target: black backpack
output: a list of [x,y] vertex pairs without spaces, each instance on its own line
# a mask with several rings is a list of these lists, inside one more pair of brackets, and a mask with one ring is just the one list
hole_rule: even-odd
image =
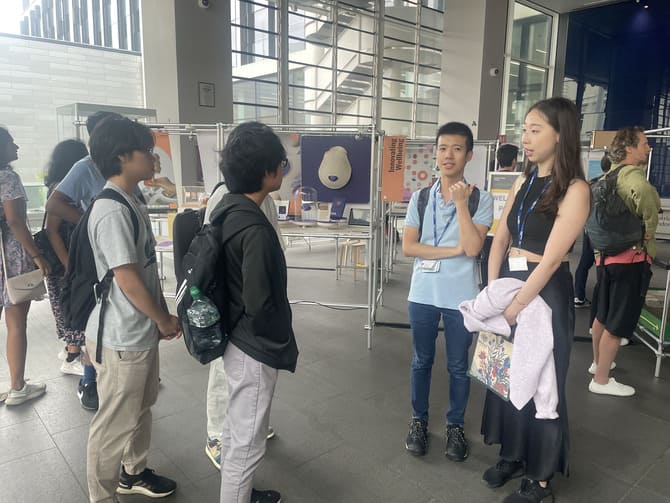
[[88,224],[90,213],[96,201],[100,199],[109,199],[119,202],[128,208],[132,219],[134,239],[136,243],[139,236],[139,222],[135,212],[123,195],[108,187],[102,191],[94,200],[83,215],[74,230],[70,240],[67,271],[63,280],[62,301],[64,324],[66,328],[79,331],[85,330],[89,317],[97,302],[101,303],[97,338],[96,361],[101,364],[102,346],[102,334],[104,315],[107,300],[113,277],[113,272],[109,269],[102,279],[98,280],[95,260],[88,233]]
[[[421,236],[423,225],[425,211],[428,203],[431,187],[424,187],[419,193],[417,206],[419,214],[419,220],[418,239],[421,240]],[[479,206],[480,196],[480,192],[478,187],[474,187],[472,192],[469,197],[468,202],[468,209],[471,216],[473,218]]]
[[625,166],[620,166],[591,184],[591,210],[585,226],[585,231],[594,249],[603,255],[608,256],[616,255],[632,247],[642,243],[644,234],[644,224],[641,218],[631,212],[617,192],[617,182],[619,171]]
[[[176,302],[177,314],[181,324],[183,336],[188,352],[203,365],[223,355],[229,339],[230,330],[234,327],[237,321],[231,322],[228,315],[228,294],[225,279],[225,261],[223,255],[223,247],[228,240],[249,225],[244,225],[234,230],[225,228],[223,215],[208,224],[204,224],[205,208],[198,210],[187,210],[176,215],[173,224],[173,245],[175,274],[177,282]],[[220,343],[213,348],[208,343],[205,349],[194,338],[188,321],[187,312],[193,301],[189,291],[192,286],[197,286],[203,295],[209,298],[218,308],[220,316],[220,326],[223,337]]]

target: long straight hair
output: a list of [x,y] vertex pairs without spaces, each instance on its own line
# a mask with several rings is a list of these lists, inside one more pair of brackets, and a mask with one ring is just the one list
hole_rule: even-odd
[[[555,149],[554,162],[551,174],[552,184],[539,201],[537,207],[538,211],[553,215],[557,213],[559,203],[565,195],[571,182],[575,179],[585,179],[581,163],[580,124],[579,113],[574,103],[566,98],[554,97],[535,103],[528,111],[536,110],[543,114],[549,123],[559,135],[559,140]],[[536,166],[527,160],[524,167],[524,175],[529,176]]]

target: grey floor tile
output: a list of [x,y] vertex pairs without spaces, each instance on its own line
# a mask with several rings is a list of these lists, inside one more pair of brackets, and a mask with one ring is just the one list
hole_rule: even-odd
[[[378,326],[373,337],[373,351],[366,349],[365,310],[338,311],[315,306],[294,305],[294,327],[301,353],[296,374],[280,372],[270,420],[277,433],[255,478],[256,487],[280,490],[286,503],[384,502],[461,503],[500,501],[520,485],[518,480],[492,492],[481,483],[482,472],[497,461],[498,446],[484,446],[479,433],[485,389],[473,383],[466,415],[466,434],[472,450],[466,463],[453,463],[444,458],[444,419],[449,399],[443,335],[438,338],[430,401],[430,450],[423,459],[406,454],[404,442],[411,413],[409,396],[410,334],[407,329]],[[661,379],[653,378],[653,354],[640,344],[620,349],[615,377],[638,388],[635,398],[625,399],[596,396],[586,390],[591,377],[586,371],[592,359],[590,342],[574,342],[567,388],[572,441],[570,478],[554,477],[556,499],[562,503],[667,502],[670,491],[666,469],[670,461],[670,389],[667,385],[670,363],[665,361]],[[46,396],[17,408],[0,406],[0,502],[85,501],[86,444],[91,413],[82,410],[74,392],[77,377],[61,376],[56,355],[60,348],[48,302],[34,303],[29,318],[28,376],[47,380]],[[205,456],[205,392],[208,370],[187,354],[182,340],[161,343],[161,388],[155,408],[150,467],[177,480],[180,489],[165,502],[214,503],[219,501],[220,475]],[[333,272],[289,270],[290,298],[337,302],[365,302],[365,281],[354,281],[350,272],[337,281]],[[406,298],[411,261],[401,260],[384,293],[385,304],[378,312],[378,321],[407,322]],[[296,247],[288,250],[290,264],[331,264],[333,247],[314,246],[311,254]],[[0,323],[0,384],[9,380],[4,354],[5,326]],[[588,336],[588,309],[576,313],[576,335]],[[122,498],[123,503],[147,501],[136,496]]]
[[658,493],[642,487],[634,487],[619,503],[670,503],[670,498],[667,493]]
[[0,428],[0,445],[3,447],[0,450],[0,465],[12,461],[20,459],[26,456],[42,452],[54,448],[55,446],[49,434],[41,422],[37,418],[29,421],[14,424]]
[[[26,503],[51,502],[86,503],[88,499],[84,490],[70,471],[68,466],[55,447],[38,453],[29,454],[1,465],[0,470],[0,502],[7,503]],[[2,441],[3,452],[7,445]]]

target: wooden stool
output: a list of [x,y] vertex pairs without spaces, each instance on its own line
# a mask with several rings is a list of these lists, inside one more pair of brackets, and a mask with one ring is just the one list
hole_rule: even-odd
[[361,261],[363,252],[365,248],[366,244],[365,242],[357,239],[348,239],[341,245],[340,245],[338,257],[338,269],[346,268],[349,262],[354,272],[354,280],[357,280],[357,270],[360,268],[366,269],[367,265]]

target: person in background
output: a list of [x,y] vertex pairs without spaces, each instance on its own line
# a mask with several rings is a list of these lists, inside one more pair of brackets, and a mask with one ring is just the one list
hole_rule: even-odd
[[498,165],[497,171],[508,172],[513,172],[517,171],[518,146],[511,144],[503,144],[498,149],[496,153],[496,157]]
[[[488,265],[490,281],[503,277],[512,277],[525,282],[503,314],[510,326],[514,325],[518,313],[539,295],[551,309],[551,326],[553,341],[553,356],[556,375],[557,418],[538,419],[533,399],[520,410],[487,389],[481,429],[486,445],[500,444],[499,461],[483,473],[483,482],[491,488],[500,487],[513,478],[524,476],[519,489],[504,499],[504,503],[552,502],[554,498],[550,481],[556,471],[568,475],[569,431],[566,396],[566,383],[574,330],[573,282],[569,267],[568,253],[584,226],[590,211],[590,189],[584,178],[580,157],[580,121],[579,112],[573,102],[564,98],[552,98],[535,103],[526,114],[523,130],[522,141],[526,160],[523,175],[519,176],[510,192],[495,234]],[[533,355],[514,353],[515,358],[533,359]]]
[[[575,295],[574,302],[575,308],[586,308],[591,306],[591,302],[586,296],[586,285],[589,271],[595,262],[594,251],[588,238],[585,232],[582,236],[582,251],[579,263],[575,272]],[[606,152],[600,161],[602,173],[606,174],[609,170],[611,166],[611,162]],[[600,176],[589,180],[590,184],[598,180]]]
[[616,255],[596,257],[597,281],[594,292],[592,336],[593,362],[589,370],[594,375],[588,388],[591,393],[619,396],[631,396],[636,393],[633,387],[618,382],[610,375],[622,338],[630,339],[640,316],[651,277],[651,263],[656,254],[656,243],[655,236],[659,218],[660,198],[654,186],[647,180],[646,171],[650,148],[642,127],[627,127],[617,131],[608,154],[612,162],[611,172],[621,167],[616,176],[617,193],[630,211],[642,221],[644,231],[640,243]]
[[[52,214],[46,214],[46,229],[50,244],[61,262],[63,269],[54,271],[46,278],[46,282],[49,294],[49,299],[56,324],[57,337],[66,344],[65,353],[61,367],[62,373],[83,376],[84,368],[82,361],[81,349],[85,341],[85,335],[83,331],[72,330],[65,327],[62,309],[62,283],[64,275],[64,271],[67,267],[68,253],[67,249],[74,224],[62,220]],[[88,155],[88,151],[85,144],[78,140],[66,140],[56,145],[51,155],[45,180],[45,184],[48,188],[48,198],[76,162]]]
[[11,386],[8,392],[1,395],[7,405],[18,405],[44,394],[47,384],[37,381],[26,381],[25,376],[25,365],[27,350],[27,318],[31,301],[13,305],[9,299],[6,284],[7,278],[35,270],[37,265],[46,277],[50,272],[49,263],[41,254],[34,241],[26,222],[26,205],[27,197],[20,177],[12,168],[10,163],[18,159],[18,147],[7,129],[0,127],[0,228],[3,242],[4,262],[0,267],[0,292],[2,303],[0,307],[0,316],[4,312],[7,329],[6,354],[9,367]]

